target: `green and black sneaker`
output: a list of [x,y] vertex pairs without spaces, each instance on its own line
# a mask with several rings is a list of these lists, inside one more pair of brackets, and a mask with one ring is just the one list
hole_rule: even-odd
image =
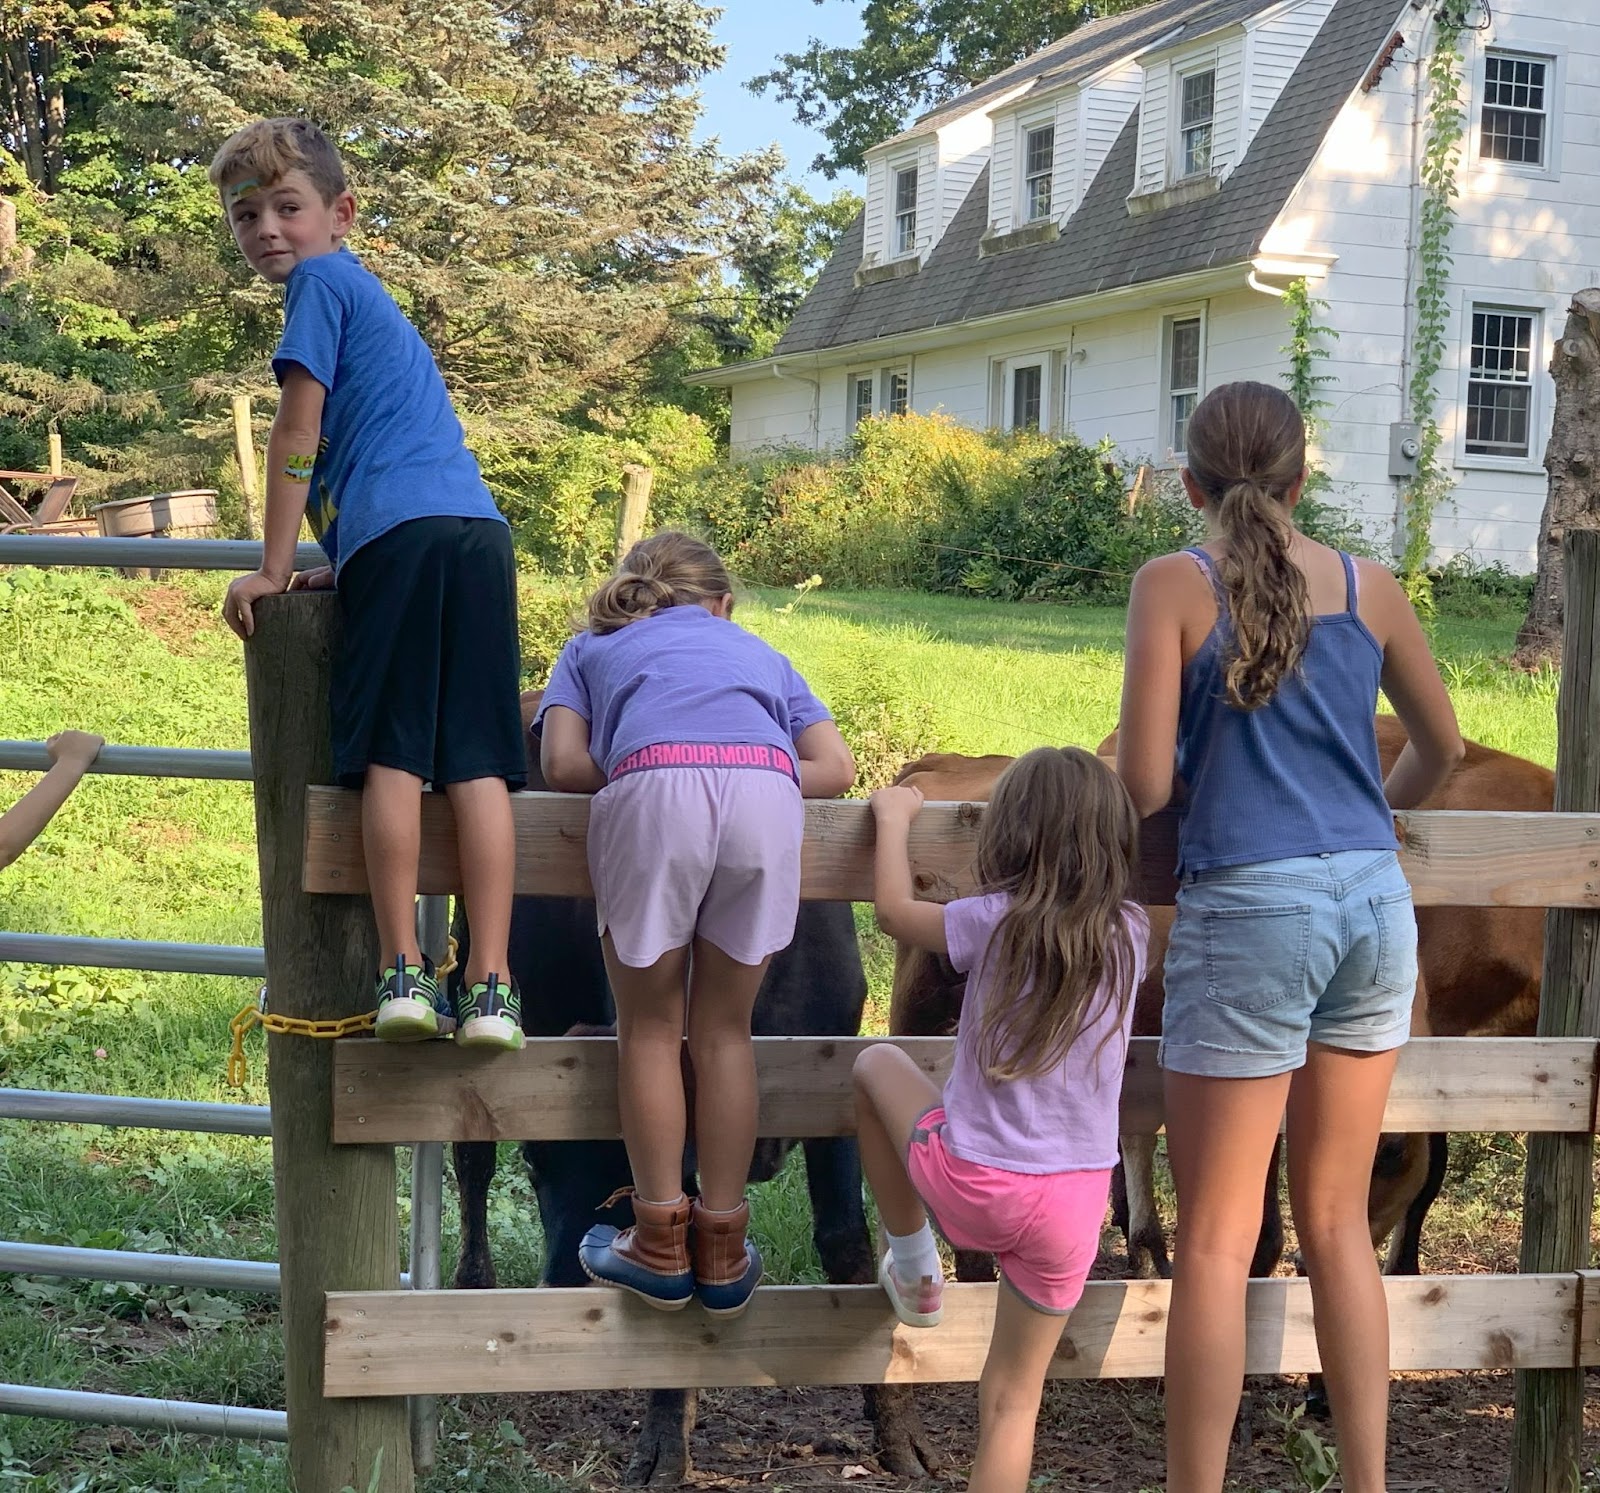
[[412,965],[399,958],[384,970],[378,981],[375,1035],[385,1041],[412,1042],[450,1035],[457,1027],[448,996],[439,983],[432,962],[424,954],[421,966]]
[[463,1046],[515,1051],[523,1048],[525,1039],[521,1024],[520,994],[514,982],[503,983],[498,975],[491,973],[486,980],[467,987],[459,998],[459,1020],[455,1029],[455,1041]]

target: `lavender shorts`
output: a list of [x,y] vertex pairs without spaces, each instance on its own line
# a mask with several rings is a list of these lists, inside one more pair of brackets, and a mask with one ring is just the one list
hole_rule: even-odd
[[618,958],[629,967],[648,967],[670,951],[690,944],[698,933],[740,964],[755,965],[792,943],[798,913],[804,805],[797,783],[784,773],[750,768],[674,766],[628,773],[615,779],[592,800],[587,853],[601,934],[610,932]]

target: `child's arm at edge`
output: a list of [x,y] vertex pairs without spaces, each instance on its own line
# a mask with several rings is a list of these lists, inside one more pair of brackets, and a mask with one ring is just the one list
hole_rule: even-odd
[[552,705],[545,713],[540,734],[540,764],[542,773],[549,787],[559,792],[592,793],[606,787],[607,778],[590,753],[590,723],[576,711],[566,706]]
[[0,817],[0,871],[16,861],[41,833],[74,790],[104,744],[102,736],[69,729],[57,734],[46,743],[53,765],[35,786]]
[[852,753],[832,719],[813,723],[802,731],[795,743],[802,797],[822,799],[838,797],[848,791],[855,781],[856,767]]
[[232,582],[223,606],[225,620],[240,638],[247,638],[253,634],[253,604],[262,597],[288,590],[293,574],[296,544],[310,491],[310,482],[319,444],[326,389],[306,370],[294,365],[284,375],[279,406],[267,444],[267,485],[262,568]]
[[896,940],[930,952],[948,954],[944,906],[915,899],[909,852],[909,829],[925,801],[917,788],[900,786],[880,789],[870,798],[876,829],[874,860],[874,909],[879,928]]

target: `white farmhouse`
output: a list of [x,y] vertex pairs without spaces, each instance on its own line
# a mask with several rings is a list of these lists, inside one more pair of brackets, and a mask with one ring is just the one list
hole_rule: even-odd
[[[1243,376],[1277,382],[1287,368],[1285,286],[1304,276],[1328,306],[1327,426],[1321,449],[1335,492],[1380,543],[1394,536],[1407,467],[1407,389],[1413,370],[1421,176],[1437,0],[1160,0],[1130,13],[1093,22],[925,117],[869,155],[866,206],[772,356],[699,375],[730,390],[734,454],[777,446],[836,447],[858,420],[880,413],[942,411],[975,427],[1037,426],[1115,442],[1125,456],[1167,467],[1181,461],[1187,417],[1205,389]],[[1546,486],[1541,462],[1553,412],[1548,360],[1572,291],[1600,282],[1600,10],[1595,0],[1490,0],[1471,9],[1463,38],[1465,114],[1449,284],[1448,350],[1435,384],[1453,497],[1435,520],[1436,549],[1529,569]]]

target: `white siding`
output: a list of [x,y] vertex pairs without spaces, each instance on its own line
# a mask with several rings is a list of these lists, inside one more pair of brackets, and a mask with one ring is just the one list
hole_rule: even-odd
[[1216,51],[1216,83],[1211,175],[1225,178],[1237,163],[1241,153],[1245,38],[1241,33],[1223,39]]
[[1167,148],[1171,67],[1166,60],[1142,70],[1140,115],[1138,128],[1136,192],[1159,192],[1166,184],[1168,153]]
[[920,143],[916,158],[918,181],[916,238],[917,253],[925,260],[936,242],[941,230],[940,215],[941,203],[939,181],[939,143],[937,137],[931,136]]
[[1307,0],[1256,23],[1247,23],[1244,62],[1245,84],[1245,112],[1240,153],[1241,157],[1303,59],[1320,28],[1332,11],[1334,0]]
[[938,204],[937,237],[941,238],[974,186],[990,156],[994,132],[992,123],[986,114],[979,112],[955,121],[938,132]]
[[867,169],[863,254],[867,261],[884,262],[888,257],[887,226],[889,217],[888,200],[890,173],[886,159],[880,155],[869,159]]
[[1016,116],[1006,113],[995,118],[990,177],[988,225],[1004,232],[1012,223],[1016,191],[1018,134]]
[[[734,456],[749,455],[779,447],[798,446],[812,450],[835,442],[842,437],[844,416],[844,376],[842,371],[834,381],[826,373],[817,378],[817,385],[797,377],[771,378],[736,386],[732,391],[730,446]],[[829,420],[830,383],[838,383],[838,418]],[[819,440],[819,427],[838,426],[831,440]]]
[[1055,128],[1052,194],[1052,215],[1056,221],[1064,223],[1080,202],[1079,178],[1081,155],[1079,89],[1065,91],[1056,101],[1054,124]]
[[1140,100],[1143,83],[1143,70],[1130,59],[1095,80],[1077,94],[1081,145],[1075,165],[1076,175],[1071,188],[1071,198],[1074,208],[1080,203]]

